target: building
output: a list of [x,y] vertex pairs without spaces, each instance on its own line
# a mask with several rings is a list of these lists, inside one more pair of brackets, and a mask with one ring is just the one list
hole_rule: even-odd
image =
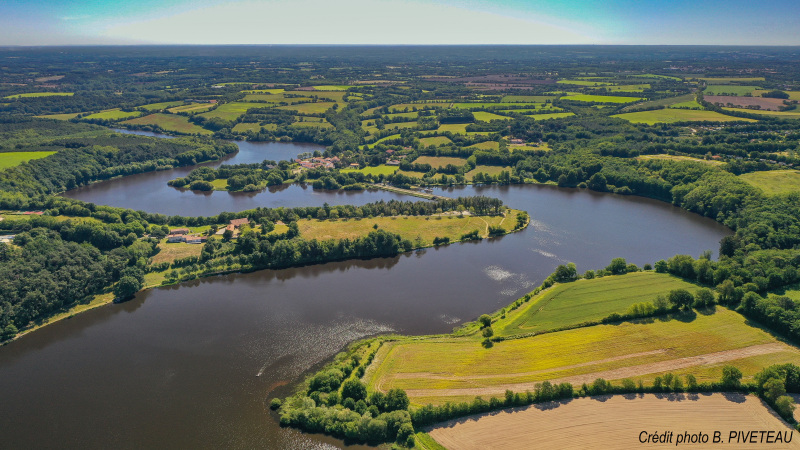
[[201,244],[207,241],[207,237],[203,236],[187,236],[185,240],[186,244]]
[[229,226],[233,226],[235,229],[239,229],[240,227],[244,225],[248,225],[250,223],[248,218],[241,218],[239,219],[234,219],[230,220],[230,222]]
[[189,234],[191,230],[187,228],[178,228],[170,230],[169,234],[172,235],[184,235]]
[[186,236],[182,235],[175,234],[171,234],[167,236],[167,243],[175,243],[186,242]]

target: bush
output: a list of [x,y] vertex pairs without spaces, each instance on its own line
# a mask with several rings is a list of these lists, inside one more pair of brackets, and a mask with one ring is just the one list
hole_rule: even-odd
[[349,398],[353,399],[355,403],[355,401],[362,400],[366,399],[366,386],[360,381],[356,379],[350,379],[345,381],[342,387],[342,397],[346,399]]

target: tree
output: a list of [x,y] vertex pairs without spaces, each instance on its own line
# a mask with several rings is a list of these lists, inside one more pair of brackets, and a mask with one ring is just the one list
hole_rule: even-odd
[[478,321],[480,324],[482,329],[483,328],[491,326],[491,321],[492,321],[490,316],[486,314],[484,314],[479,317]]
[[612,274],[615,275],[625,274],[627,269],[627,261],[623,258],[613,258],[609,266],[606,267],[606,270]]
[[409,405],[409,399],[406,393],[403,389],[390,389],[387,393],[385,397],[385,410],[388,412],[402,410],[407,410]]
[[684,289],[674,289],[676,290],[671,290],[668,296],[668,299],[671,304],[681,309],[685,309],[690,308],[694,302],[694,296],[688,291]]
[[654,265],[655,272],[660,273],[667,273],[668,269],[668,265],[666,261],[664,260],[658,260]]
[[559,265],[556,270],[554,276],[555,281],[562,283],[575,281],[577,278],[577,272],[576,267],[574,263],[569,263],[566,265]]
[[714,305],[715,301],[713,292],[707,288],[703,288],[698,290],[695,296],[694,307],[697,308],[701,308]]
[[734,366],[727,365],[722,368],[722,375],[721,382],[724,388],[738,388],[740,385],[740,381],[743,375],[739,369]]
[[114,287],[114,294],[117,299],[123,300],[131,297],[142,288],[142,283],[136,278],[132,276],[123,276],[117,283]]
[[345,381],[342,387],[342,398],[351,398],[355,401],[366,399],[367,394],[365,385],[360,381],[356,379],[349,379]]

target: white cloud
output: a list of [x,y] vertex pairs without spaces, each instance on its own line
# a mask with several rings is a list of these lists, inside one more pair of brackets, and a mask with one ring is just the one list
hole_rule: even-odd
[[558,44],[593,43],[597,40],[580,32],[551,24],[544,18],[539,20],[515,18],[502,15],[416,1],[360,0],[329,1],[323,0],[300,0],[291,2],[279,1],[262,2],[246,1],[215,5],[148,19],[104,24],[98,28],[99,36],[115,39],[125,39],[158,43],[191,44]]

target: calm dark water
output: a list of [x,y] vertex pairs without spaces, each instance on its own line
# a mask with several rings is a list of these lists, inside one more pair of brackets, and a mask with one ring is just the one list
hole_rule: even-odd
[[49,326],[0,349],[0,384],[4,393],[0,405],[0,447],[15,448],[325,448],[342,446],[341,441],[280,428],[265,405],[267,399],[287,392],[287,386],[358,338],[385,332],[422,334],[447,332],[458,323],[499,308],[533,288],[561,262],[575,261],[580,271],[603,267],[616,255],[641,265],[682,252],[697,256],[705,249],[717,250],[719,240],[731,232],[712,221],[651,200],[529,185],[504,187],[466,187],[442,192],[450,196],[480,194],[496,196],[512,207],[528,210],[534,221],[523,232],[483,242],[459,244],[381,259],[335,263],[298,268],[210,278],[175,287],[145,291],[128,303],[104,307]]
[[[196,216],[211,216],[226,211],[239,211],[261,207],[322,206],[325,202],[332,205],[349,204],[360,205],[381,200],[409,199],[394,193],[380,190],[357,191],[327,191],[313,190],[310,185],[293,184],[271,187],[261,192],[243,192],[229,193],[225,191],[209,192],[199,192],[167,186],[167,181],[188,175],[198,165],[163,171],[144,173],[105,181],[71,190],[63,194],[67,197],[89,202],[171,215]],[[209,167],[218,167],[224,164],[242,164],[259,163],[265,160],[279,161],[293,159],[300,153],[324,150],[324,147],[312,144],[294,143],[233,141],[239,148],[238,152],[215,162],[202,164]],[[170,136],[144,131],[116,130],[132,134],[171,138]]]

